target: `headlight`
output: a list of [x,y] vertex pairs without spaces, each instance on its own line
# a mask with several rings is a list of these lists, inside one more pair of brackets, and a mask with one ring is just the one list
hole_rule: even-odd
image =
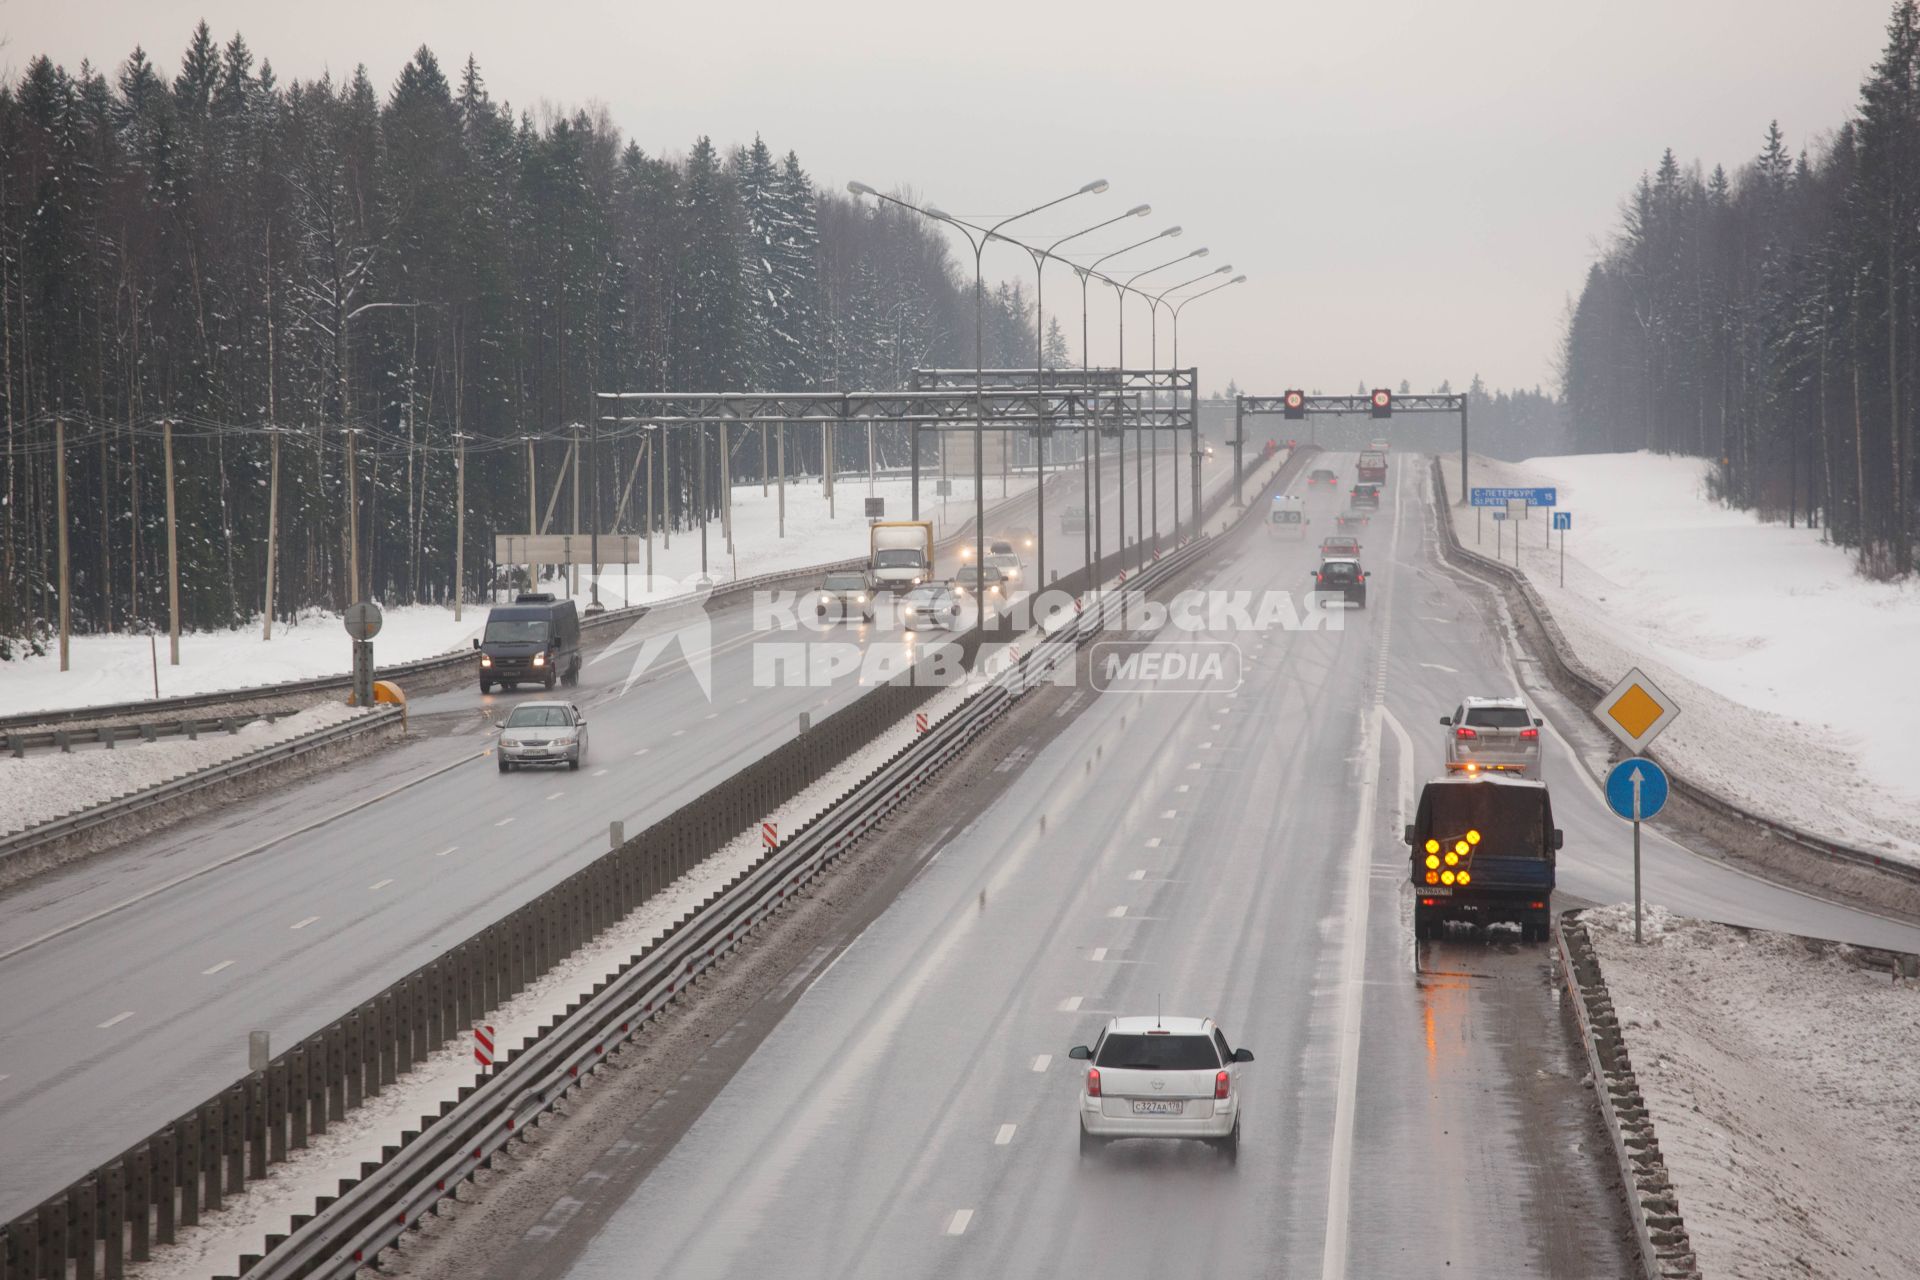
[[921,584],[924,579],[920,576],[916,576],[911,579],[911,585],[917,586]]
[[863,604],[867,602],[867,596],[863,593],[856,596],[856,603]]
[[489,655],[483,654],[480,661],[483,667],[492,667],[492,662],[491,658]]
[[537,667],[545,664],[545,654],[535,654],[532,660],[532,665]]
[[907,605],[903,607],[905,616],[912,616],[915,612],[915,607],[911,605]]
[[576,744],[576,738],[559,738],[551,741],[550,745],[556,747],[570,747]]

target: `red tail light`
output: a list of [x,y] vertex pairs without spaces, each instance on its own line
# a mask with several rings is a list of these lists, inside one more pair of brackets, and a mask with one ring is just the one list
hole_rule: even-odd
[[1089,1097],[1098,1098],[1102,1096],[1101,1091],[1100,1071],[1096,1068],[1089,1068],[1087,1073],[1086,1090]]
[[1540,731],[1536,728],[1526,728],[1521,730],[1519,736],[1523,739],[1537,739]]
[[1324,582],[1324,575],[1320,573],[1316,572],[1315,578],[1317,583],[1321,583]]
[[1455,730],[1455,735],[1457,739],[1472,739],[1477,738],[1477,732],[1472,728],[1465,726],[1458,726]]
[[1538,901],[1530,902],[1530,907],[1533,909],[1545,909],[1546,903]]
[[1365,573],[1356,574],[1356,582],[1360,582],[1363,583],[1366,579]]
[[1229,1072],[1223,1069],[1216,1074],[1216,1083],[1214,1096],[1216,1100],[1224,1100],[1228,1098],[1231,1078]]

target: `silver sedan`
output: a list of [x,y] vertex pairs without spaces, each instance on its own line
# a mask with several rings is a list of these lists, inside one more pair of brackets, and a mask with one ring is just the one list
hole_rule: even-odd
[[498,756],[498,771],[504,773],[529,765],[563,765],[572,770],[578,769],[587,752],[587,724],[576,705],[560,701],[533,701],[516,705],[501,729]]

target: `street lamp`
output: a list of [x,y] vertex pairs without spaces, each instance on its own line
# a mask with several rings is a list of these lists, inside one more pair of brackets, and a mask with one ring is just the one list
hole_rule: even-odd
[[[1172,286],[1150,298],[1151,363],[1157,370],[1157,317],[1162,299],[1179,290],[1200,282],[1233,271],[1232,264],[1227,264]],[[1175,436],[1173,456],[1170,462],[1173,511],[1173,532],[1177,544],[1179,527],[1178,504],[1179,496],[1177,466],[1178,460],[1177,435]],[[1157,516],[1158,481],[1156,448],[1152,463],[1152,483],[1151,506],[1153,530],[1156,541],[1158,533]],[[1196,393],[1194,430],[1197,435],[1197,391]],[[1176,359],[1172,371],[1177,378],[1179,366]],[[1176,391],[1174,402],[1177,411],[1178,396]]]
[[1085,183],[1075,190],[1004,218],[989,228],[977,228],[933,206],[920,207],[894,196],[881,193],[866,183],[850,181],[847,188],[854,196],[869,195],[952,226],[961,231],[973,249],[976,262],[976,420],[974,429],[976,524],[975,566],[985,566],[984,439],[984,303],[983,255],[985,247],[1005,226],[1082,195],[1104,193],[1110,186],[1104,178]]
[[[1103,277],[1116,291],[1116,307],[1118,315],[1118,363],[1124,370],[1124,298],[1129,291],[1146,299],[1147,294],[1133,288],[1134,282],[1147,275],[1156,273],[1188,260],[1206,257],[1211,250],[1203,246],[1183,255],[1133,273],[1125,282]],[[1144,497],[1144,470],[1141,458],[1143,450],[1140,441],[1136,439],[1136,545],[1139,549],[1137,560],[1140,568],[1145,568],[1144,524],[1146,512]],[[1149,384],[1149,391],[1154,393],[1157,405],[1157,391]],[[1124,494],[1121,500],[1124,507]]]
[[[1193,389],[1194,403],[1194,432],[1192,452],[1190,459],[1191,491],[1195,535],[1199,535],[1199,512],[1201,488],[1199,477],[1200,452],[1198,431],[1197,386]],[[1192,302],[1228,287],[1246,282],[1248,276],[1241,274],[1180,300],[1170,308],[1172,318],[1174,367],[1179,368],[1178,350],[1179,316],[1184,307]],[[1239,505],[1239,461],[1241,454],[1241,444],[1236,430],[1235,450],[1236,468],[1236,505]]]
[[[1183,234],[1183,228],[1177,223],[1154,235],[1109,252],[1085,267],[1074,266],[1082,287],[1083,383],[1090,389],[1087,286],[1090,278],[1099,278],[1110,285],[1114,282],[1096,271],[1099,266],[1109,260],[1163,239],[1177,238]],[[1104,556],[1102,487],[1099,432],[1097,428],[1093,434],[1092,481],[1093,494],[1092,551],[1087,558],[1090,566],[1097,555]],[[1117,550],[1124,551],[1124,437],[1116,427],[1116,440],[1119,451],[1119,534]],[[1116,401],[1115,412],[1120,412]]]

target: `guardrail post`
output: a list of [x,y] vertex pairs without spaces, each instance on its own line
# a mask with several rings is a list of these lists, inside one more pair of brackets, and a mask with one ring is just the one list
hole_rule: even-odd
[[442,958],[428,966],[425,973],[427,1004],[425,1022],[428,1054],[445,1042],[448,1033],[447,1022],[449,1000],[447,967]]
[[[201,1154],[200,1149],[200,1114],[196,1111],[176,1122],[175,1176],[179,1191],[179,1226],[195,1226],[199,1220]],[[170,1230],[163,1243],[173,1243],[172,1234]]]
[[135,1150],[126,1163],[126,1217],[130,1226],[129,1259],[136,1262],[148,1260],[150,1253],[150,1212],[154,1202],[153,1181],[154,1154],[151,1141],[147,1145]]
[[[225,1158],[225,1194],[238,1194],[244,1190],[246,1179],[246,1161],[245,1138],[247,1127],[247,1088],[243,1081],[226,1090],[221,1109],[221,1144]],[[216,1157],[216,1181],[221,1161]]]
[[124,1275],[127,1213],[128,1205],[125,1191],[126,1167],[123,1161],[108,1166],[103,1172],[100,1194],[100,1232],[103,1242],[103,1273],[106,1280],[121,1280]]
[[382,1088],[393,1085],[397,1079],[398,1063],[396,995],[390,988],[379,996],[374,1005],[378,1058],[375,1077]]
[[71,1187],[68,1194],[69,1248],[75,1264],[75,1280],[95,1280],[97,1255],[95,1244],[96,1232],[97,1189],[93,1179],[86,1179]]
[[265,1076],[265,1121],[267,1140],[267,1162],[272,1163],[284,1162],[288,1157],[289,1084],[291,1073],[290,1064],[285,1058],[271,1063]]
[[175,1243],[176,1189],[178,1182],[178,1150],[177,1131],[180,1127],[176,1124],[156,1135],[150,1143],[150,1162],[152,1200],[157,1210],[153,1242],[164,1245]]
[[243,1083],[246,1091],[245,1130],[245,1148],[248,1159],[245,1173],[246,1179],[255,1180],[265,1178],[269,1161],[268,1138],[270,1113],[267,1095],[267,1078],[265,1070],[251,1074]]
[[293,1151],[307,1148],[310,1128],[311,1094],[309,1051],[307,1044],[301,1044],[288,1053],[287,1111],[289,1126],[289,1146]]
[[43,1206],[40,1212],[40,1252],[44,1275],[65,1280],[67,1268],[66,1263],[69,1256],[66,1203],[57,1199]]
[[24,1280],[37,1280],[40,1274],[38,1250],[38,1226],[37,1215],[16,1220],[7,1227],[6,1245],[17,1275]]
[[319,1136],[326,1132],[332,1113],[328,1105],[329,1083],[332,1069],[328,1031],[323,1031],[310,1038],[308,1052],[309,1113],[308,1136]]
[[221,1210],[224,1200],[224,1190],[222,1176],[223,1120],[223,1104],[219,1098],[204,1104],[200,1107],[199,1146],[199,1170],[204,1179],[201,1194],[201,1206],[209,1212]]
[[344,1100],[346,1111],[357,1109],[364,1100],[364,1032],[362,1015],[357,1011],[347,1015],[344,1019],[341,1067],[344,1085]]

